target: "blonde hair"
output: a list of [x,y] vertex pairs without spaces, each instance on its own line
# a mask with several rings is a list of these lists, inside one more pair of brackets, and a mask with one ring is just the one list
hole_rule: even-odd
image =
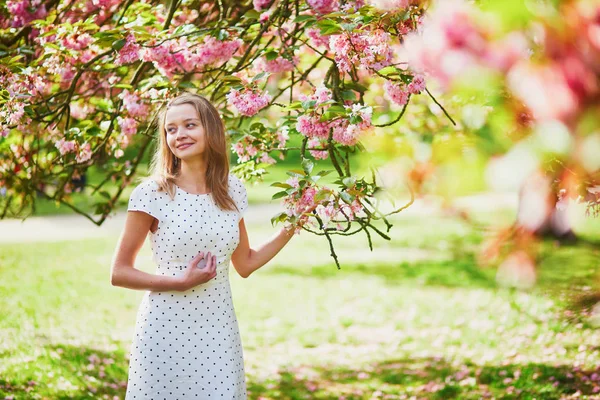
[[165,125],[167,111],[173,106],[189,104],[195,108],[204,130],[206,138],[206,154],[208,160],[206,174],[206,183],[217,206],[223,210],[234,210],[238,208],[228,192],[229,174],[229,159],[228,144],[223,123],[217,110],[206,98],[196,94],[185,92],[170,100],[158,113],[158,127],[157,131],[158,139],[157,147],[150,165],[151,177],[158,185],[158,190],[167,192],[172,200],[175,196],[176,190],[175,179],[179,176],[181,168],[181,162],[172,152],[167,143]]

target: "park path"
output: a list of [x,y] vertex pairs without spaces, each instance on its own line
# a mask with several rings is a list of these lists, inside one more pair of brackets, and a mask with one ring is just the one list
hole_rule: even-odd
[[[14,243],[53,242],[69,240],[78,240],[99,237],[106,237],[119,235],[124,225],[126,211],[119,211],[105,221],[102,226],[98,227],[80,215],[61,215],[38,217],[30,217],[23,221],[19,219],[12,219],[0,220],[0,243]],[[484,193],[479,195],[457,198],[453,203],[457,208],[475,211],[482,211],[516,207],[518,196],[514,193]],[[268,204],[251,204],[245,215],[245,220],[248,225],[270,223],[270,218],[282,209],[279,203]],[[425,200],[419,199],[406,210],[401,215],[431,215],[439,212],[439,200],[433,198]]]

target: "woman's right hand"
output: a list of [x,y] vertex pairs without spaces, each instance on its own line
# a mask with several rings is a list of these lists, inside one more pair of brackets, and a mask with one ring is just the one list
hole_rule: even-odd
[[198,268],[198,264],[204,257],[204,253],[200,252],[189,262],[185,274],[182,278],[180,286],[180,291],[186,291],[200,284],[207,282],[216,276],[216,257],[209,252],[206,254],[207,262],[206,266],[203,268]]

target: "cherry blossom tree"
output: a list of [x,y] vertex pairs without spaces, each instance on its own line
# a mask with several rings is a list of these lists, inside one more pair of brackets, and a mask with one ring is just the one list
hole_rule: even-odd
[[[389,216],[407,207],[381,212],[379,194],[384,189],[377,183],[375,170],[367,177],[355,175],[352,156],[365,150],[360,140],[378,126],[390,126],[400,120],[412,97],[424,94],[437,103],[426,86],[425,76],[412,71],[399,55],[404,37],[419,28],[427,3],[414,0],[378,1],[369,5],[362,1],[314,0],[301,1],[273,0],[199,2],[172,0],[166,5],[149,1],[83,0],[62,1],[8,0],[0,10],[0,186],[0,216],[27,216],[38,196],[65,204],[99,225],[108,217],[125,188],[130,185],[155,135],[157,113],[161,105],[184,90],[208,96],[222,114],[233,150],[239,159],[234,172],[248,179],[262,176],[268,167],[295,152],[300,153],[300,165],[288,172],[289,180],[273,184],[281,190],[272,197],[281,199],[286,211],[275,216],[271,222],[289,224],[327,238],[337,264],[331,236],[365,233],[371,246],[372,232],[389,240]],[[95,212],[91,215],[72,204],[72,193],[82,189],[75,184],[92,167],[101,167],[103,180],[86,188],[96,200]],[[388,110],[376,110],[364,100],[373,89],[404,109],[390,121],[377,123]],[[336,173],[335,187],[320,183],[321,177]],[[315,168],[315,160],[327,163],[331,168]]]

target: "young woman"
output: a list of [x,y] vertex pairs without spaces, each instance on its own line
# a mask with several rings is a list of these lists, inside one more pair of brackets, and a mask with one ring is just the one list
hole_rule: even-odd
[[[112,262],[111,285],[147,291],[139,308],[131,352],[126,400],[189,399],[247,399],[242,347],[235,310],[233,306],[228,273],[230,260],[238,274],[246,278],[274,257],[294,235],[284,227],[267,242],[255,249],[250,248],[243,217],[248,204],[245,187],[241,181],[229,172],[228,146],[221,118],[212,104],[201,96],[185,93],[168,103],[159,116],[159,142],[151,165],[152,177],[136,186],[129,199],[127,219]],[[134,268],[135,259],[148,233],[157,274],[150,274]]]

